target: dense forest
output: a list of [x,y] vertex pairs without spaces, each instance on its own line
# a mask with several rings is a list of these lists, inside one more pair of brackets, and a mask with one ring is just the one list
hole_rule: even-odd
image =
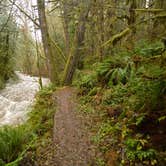
[[[16,70],[24,74],[37,77],[41,90],[37,93],[35,102],[29,114],[28,120],[23,124],[15,126],[0,126],[0,166],[19,166],[39,165],[43,166],[47,165],[64,166],[131,166],[142,166],[147,165],[166,166],[166,132],[165,128],[166,124],[166,0],[0,0],[0,89],[4,89],[7,83],[13,80],[17,82],[19,79]],[[54,129],[56,116],[54,121],[53,118],[59,107],[57,102],[55,102],[56,95],[60,95],[62,105],[61,109],[69,109],[67,96],[71,93],[75,93],[77,114],[83,117],[84,121],[88,123],[88,131],[94,134],[89,138],[95,148],[96,153],[92,158],[93,162],[88,160],[87,164],[79,164],[79,161],[73,161],[73,164],[65,164],[53,159],[55,155],[51,152],[56,150],[56,146],[52,135],[56,135]],[[43,87],[42,77],[50,79],[50,85],[47,87]],[[63,112],[71,119],[71,123],[75,121],[72,114]],[[65,87],[70,89],[58,91]],[[75,89],[74,92],[69,92],[71,88]],[[63,158],[67,163],[67,159],[64,154]],[[1,108],[0,106],[0,122],[1,120]],[[59,121],[65,121],[65,117]],[[71,131],[66,129],[66,133]],[[82,146],[78,142],[78,147]],[[73,128],[78,126],[71,125]]]

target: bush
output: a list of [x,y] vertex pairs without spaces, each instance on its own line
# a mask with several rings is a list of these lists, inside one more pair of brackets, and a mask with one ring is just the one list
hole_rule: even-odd
[[122,57],[117,55],[117,56],[110,57],[110,58],[105,60],[104,62],[99,64],[96,70],[99,82],[101,82],[103,84],[110,85],[108,86],[117,85],[119,83],[126,84],[129,78],[130,78],[132,67],[132,63],[128,56],[122,56]]
[[147,164],[146,165],[152,164],[152,166],[154,162],[154,166],[157,162],[156,157],[156,151],[153,149],[145,149],[146,143],[147,145],[147,140],[141,139],[134,139],[128,138],[130,139],[127,139],[125,143],[126,147],[126,153],[127,157],[131,163],[132,161],[136,162],[134,161],[140,162],[144,161],[145,163],[145,160]]
[[78,87],[79,89],[80,87],[80,94],[88,94],[93,88],[97,86],[97,77],[95,72],[88,71],[82,72],[77,70],[73,84],[74,85]]

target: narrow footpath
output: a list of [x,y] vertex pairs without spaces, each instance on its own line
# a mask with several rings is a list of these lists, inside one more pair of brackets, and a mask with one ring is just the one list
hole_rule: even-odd
[[95,149],[91,143],[90,141],[91,135],[89,131],[88,131],[85,123],[86,119],[75,110],[76,108],[76,94],[75,90],[69,87],[64,87],[56,92],[55,97],[57,101],[57,105],[58,109],[55,115],[54,120],[54,142],[56,146],[56,148],[54,156],[54,165],[57,166],[94,166],[95,153]]

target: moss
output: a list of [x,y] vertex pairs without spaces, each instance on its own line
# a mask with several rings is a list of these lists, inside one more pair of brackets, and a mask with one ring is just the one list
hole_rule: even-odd
[[121,32],[120,33],[115,35],[109,40],[102,45],[102,47],[103,47],[109,44],[113,44],[114,45],[116,43],[122,38],[128,34],[131,30],[130,28],[127,28]]

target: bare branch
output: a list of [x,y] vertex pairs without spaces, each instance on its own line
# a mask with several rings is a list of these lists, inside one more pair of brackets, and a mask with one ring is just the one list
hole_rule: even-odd
[[[15,2],[14,4],[20,11],[21,12],[28,18],[38,27],[40,27],[40,25],[35,21],[37,20],[35,20],[28,14],[20,7],[19,8],[19,4],[18,6]],[[12,4],[12,0],[8,0],[11,2]]]

